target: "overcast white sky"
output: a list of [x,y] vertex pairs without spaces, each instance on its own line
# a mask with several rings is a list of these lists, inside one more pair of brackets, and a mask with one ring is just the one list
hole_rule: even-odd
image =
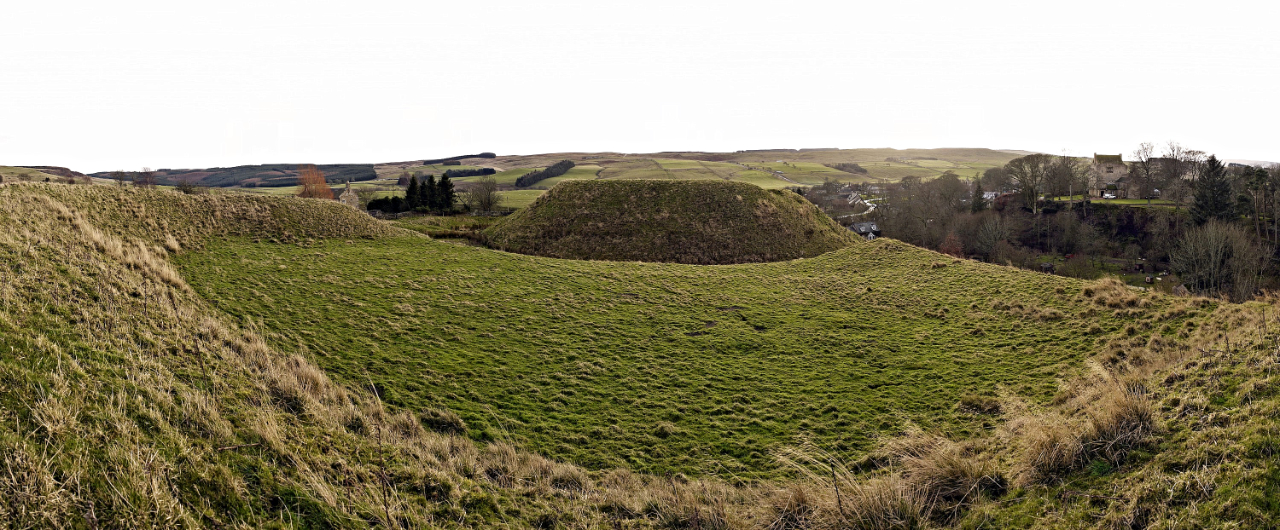
[[204,167],[262,163],[388,162],[488,151],[506,154],[576,151],[732,150],[813,147],[988,147],[1082,154],[1131,152],[1139,142],[1172,140],[1228,158],[1279,160],[1280,39],[1275,34],[1280,9],[1275,2],[837,2],[380,1],[6,2],[0,34],[0,165],[60,165],[87,172],[116,169]]

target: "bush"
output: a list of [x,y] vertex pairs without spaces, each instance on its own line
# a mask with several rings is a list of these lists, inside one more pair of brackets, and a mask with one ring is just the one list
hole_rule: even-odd
[[542,170],[525,174],[518,178],[515,183],[517,187],[527,187],[543,180],[560,176],[564,174],[575,166],[574,162],[567,160],[562,160]]
[[188,195],[205,193],[208,188],[192,183],[193,182],[182,181],[175,186],[176,190]]

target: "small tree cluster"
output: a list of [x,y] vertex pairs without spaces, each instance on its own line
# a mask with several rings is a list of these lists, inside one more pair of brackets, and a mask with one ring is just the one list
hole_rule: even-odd
[[426,211],[443,213],[451,211],[456,200],[456,193],[447,173],[437,181],[434,175],[428,175],[421,182],[416,175],[410,176],[404,197],[391,197],[369,200],[366,207],[369,210],[378,210],[389,213],[394,213],[408,211]]
[[493,176],[486,175],[473,182],[467,190],[464,196],[464,202],[472,211],[479,212],[490,212],[496,210],[501,202],[501,196],[498,192],[498,185]]
[[543,180],[556,177],[563,175],[576,165],[570,160],[562,160],[542,170],[531,172],[517,178],[515,183],[517,187],[526,187],[531,186]]
[[836,163],[834,164],[827,164],[828,167],[852,174],[866,174],[869,172],[857,163]]

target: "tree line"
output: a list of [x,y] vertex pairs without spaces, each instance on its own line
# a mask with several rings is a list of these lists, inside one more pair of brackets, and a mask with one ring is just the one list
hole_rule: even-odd
[[521,176],[516,179],[515,185],[518,187],[528,187],[546,179],[562,176],[576,165],[570,160],[562,160],[542,170],[534,171]]
[[492,175],[496,174],[496,170],[493,168],[487,168],[465,169],[453,169],[444,171],[444,176],[455,179],[467,177]]
[[[1244,300],[1263,289],[1280,287],[1276,250],[1280,245],[1280,169],[1227,165],[1216,158],[1171,142],[1158,157],[1152,144],[1141,144],[1126,163],[1122,184],[1135,201],[1125,204],[1096,200],[1088,191],[1102,189],[1102,178],[1088,159],[1042,154],[1026,155],[966,180],[951,170],[931,180],[910,176],[897,183],[859,186],[864,197],[874,195],[871,212],[842,217],[842,221],[878,221],[884,235],[949,254],[1085,278],[1118,273],[1170,289],[1170,281],[1196,293]],[[822,199],[834,192],[818,188],[807,193]]]

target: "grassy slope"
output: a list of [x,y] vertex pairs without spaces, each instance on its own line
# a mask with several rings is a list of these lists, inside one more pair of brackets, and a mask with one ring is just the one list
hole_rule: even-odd
[[[998,387],[1041,401],[1053,395],[1056,379],[1073,371],[1098,336],[1118,330],[1124,321],[1060,320],[1079,309],[1055,289],[1078,290],[1073,280],[950,259],[894,242],[869,243],[806,261],[722,267],[558,261],[413,239],[295,248],[231,241],[180,260],[199,291],[230,313],[245,319],[262,320],[282,347],[300,347],[344,381],[359,382],[367,371],[391,403],[414,410],[443,406],[461,413],[477,438],[508,438],[540,452],[596,467],[627,466],[643,470],[767,477],[775,467],[768,450],[808,437],[848,455],[868,450],[877,433],[896,433],[905,419],[962,436],[981,431],[985,419],[954,415],[953,407],[965,393],[994,393]],[[1017,303],[1017,308],[992,308],[990,299]]]
[[745,183],[700,180],[686,181],[654,180],[609,180],[567,183],[557,186],[529,207],[507,217],[487,231],[494,248],[551,257],[715,264],[770,261],[810,257],[855,243],[856,238],[797,195],[779,190],[766,190]]

